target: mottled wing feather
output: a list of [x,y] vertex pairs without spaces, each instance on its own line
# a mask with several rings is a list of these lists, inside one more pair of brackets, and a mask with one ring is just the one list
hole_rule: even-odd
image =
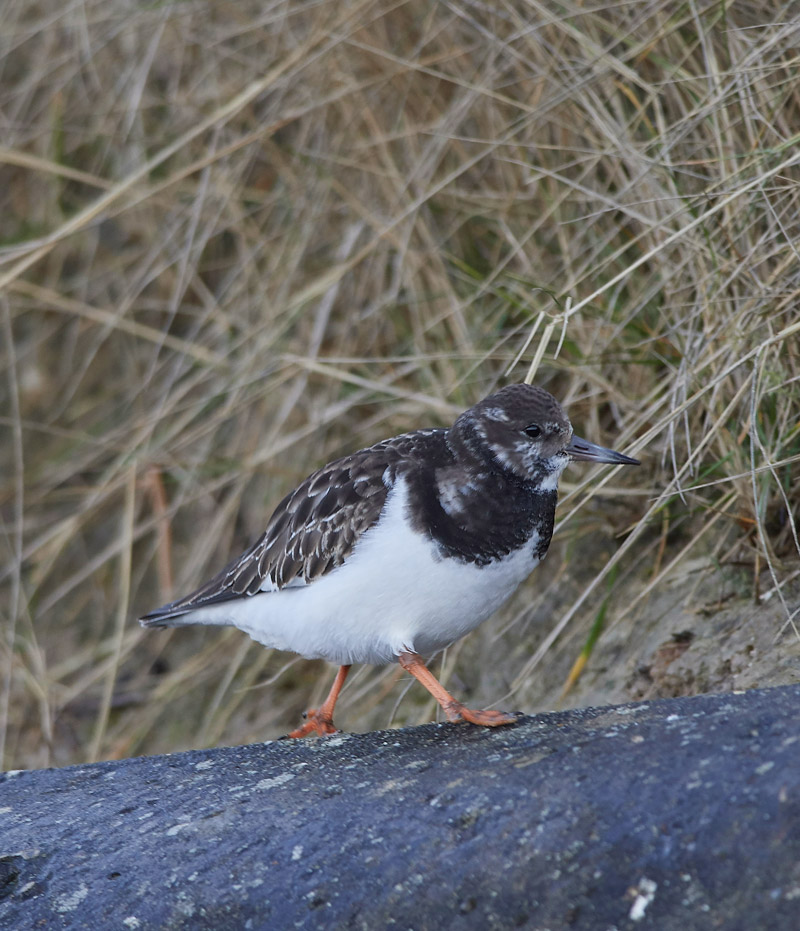
[[142,618],[155,626],[159,619],[186,613],[198,607],[222,602],[263,591],[310,583],[344,563],[360,538],[376,521],[399,471],[412,465],[434,446],[444,447],[446,430],[432,429],[416,431],[392,438],[333,462],[313,473],[282,501],[275,510],[262,537],[242,555],[214,578],[191,594]]

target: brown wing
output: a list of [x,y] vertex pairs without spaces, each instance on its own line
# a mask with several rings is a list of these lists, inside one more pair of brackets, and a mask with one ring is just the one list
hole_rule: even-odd
[[388,493],[400,471],[410,466],[433,445],[445,449],[445,429],[419,430],[393,438],[333,462],[313,473],[282,501],[275,510],[262,537],[249,549],[214,578],[191,594],[152,612],[141,619],[146,626],[154,626],[201,606],[221,602],[267,590],[278,590],[291,585],[308,584],[344,563],[360,537],[379,517]]

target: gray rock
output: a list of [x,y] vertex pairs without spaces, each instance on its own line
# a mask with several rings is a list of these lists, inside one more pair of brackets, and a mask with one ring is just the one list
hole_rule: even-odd
[[492,730],[447,724],[302,742],[283,742],[5,775],[0,783],[0,924],[3,929],[60,928],[331,929],[582,929],[795,929],[800,927],[800,685],[736,694],[712,695],[525,718],[515,727]]

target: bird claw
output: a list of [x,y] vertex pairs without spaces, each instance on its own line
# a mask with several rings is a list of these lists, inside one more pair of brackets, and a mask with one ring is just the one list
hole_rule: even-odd
[[519,712],[506,712],[495,710],[479,710],[471,709],[459,702],[454,701],[445,709],[448,719],[452,722],[464,722],[476,725],[490,727],[503,726],[517,723],[524,716]]
[[332,718],[323,712],[315,709],[310,709],[302,714],[305,723],[288,734],[282,739],[297,739],[306,737],[314,733],[318,736],[326,736],[339,733],[341,732],[334,726]]

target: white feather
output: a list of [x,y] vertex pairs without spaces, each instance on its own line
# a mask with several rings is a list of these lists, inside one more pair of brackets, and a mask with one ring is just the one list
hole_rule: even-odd
[[406,517],[408,495],[405,482],[401,479],[390,491],[379,521],[363,535],[344,564],[309,584],[260,593],[216,605],[199,608],[184,617],[182,622],[236,626],[266,646],[340,664],[363,662],[377,664],[391,663],[402,650],[430,655],[464,636],[493,614],[539,563],[534,554],[539,541],[537,533],[519,550],[484,567],[441,556],[432,542],[413,530]]

